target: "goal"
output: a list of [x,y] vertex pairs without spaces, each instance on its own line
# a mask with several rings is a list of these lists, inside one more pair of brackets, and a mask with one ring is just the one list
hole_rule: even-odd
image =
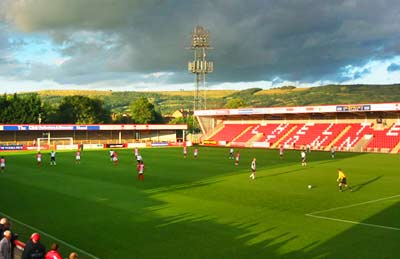
[[47,145],[49,147],[53,146],[55,148],[56,145],[64,145],[73,146],[73,138],[71,137],[54,137],[56,138],[51,137],[47,137],[45,138],[37,138],[37,150],[39,151],[41,150],[41,146],[43,146]]

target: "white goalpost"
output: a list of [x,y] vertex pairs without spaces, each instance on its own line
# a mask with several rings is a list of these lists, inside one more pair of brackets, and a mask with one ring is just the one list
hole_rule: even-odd
[[51,143],[55,141],[63,141],[62,144],[63,142],[62,146],[70,146],[72,150],[75,146],[73,143],[73,138],[71,137],[55,137],[55,138],[48,136],[49,137],[41,138],[37,138],[37,150],[39,151],[41,150],[41,146],[46,144],[51,147]]

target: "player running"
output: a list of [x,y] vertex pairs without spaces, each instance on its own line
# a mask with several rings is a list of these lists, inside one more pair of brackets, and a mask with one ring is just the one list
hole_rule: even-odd
[[236,153],[235,160],[235,164],[236,166],[239,165],[240,156],[240,152],[239,151]]
[[142,161],[140,162],[139,162],[137,166],[138,174],[138,180],[140,181],[144,181],[144,162]]
[[40,166],[42,165],[42,153],[41,155],[40,150],[36,155],[37,165]]
[[109,152],[110,157],[110,161],[113,162],[114,154],[114,150],[111,149]]
[[4,157],[2,156],[1,155],[0,162],[0,168],[1,172],[4,172],[5,170],[6,161]]
[[253,158],[252,162],[251,163],[251,168],[252,174],[251,172],[250,178],[254,180],[256,176],[256,158]]
[[56,160],[55,157],[56,159],[55,155],[56,157],[56,152],[52,150],[50,154],[50,165],[56,165]]
[[234,159],[234,150],[231,146],[229,153],[229,159]]
[[79,149],[76,153],[76,157],[75,155],[76,159],[76,164],[80,164],[81,154],[80,150]]
[[342,192],[342,186],[344,186],[352,191],[352,188],[347,184],[347,180],[346,176],[340,168],[338,170],[338,175],[337,182],[339,182],[339,192]]
[[137,160],[137,162],[138,164],[143,161],[142,157],[139,153],[136,158]]

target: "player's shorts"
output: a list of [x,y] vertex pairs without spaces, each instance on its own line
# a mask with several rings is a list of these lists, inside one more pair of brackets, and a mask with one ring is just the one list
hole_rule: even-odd
[[251,169],[253,173],[257,171],[256,170],[252,168],[253,169]]
[[55,157],[51,157],[51,161],[55,161]]
[[80,156],[76,156],[76,160],[80,160]]
[[3,163],[1,163],[0,166],[3,170],[5,168],[5,164]]
[[113,157],[112,160],[114,161],[118,161],[118,158],[117,157]]
[[302,162],[306,162],[306,158],[302,158]]
[[346,178],[342,178],[341,183],[346,185],[347,183],[347,182]]
[[37,158],[37,162],[41,162],[41,158]]

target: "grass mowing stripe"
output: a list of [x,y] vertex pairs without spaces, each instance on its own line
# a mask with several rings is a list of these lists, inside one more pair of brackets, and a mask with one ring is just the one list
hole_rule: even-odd
[[329,212],[342,209],[354,207],[363,205],[377,202],[385,200],[392,199],[398,197],[400,197],[400,194],[396,195],[388,197],[377,199],[364,202],[352,204],[344,206],[337,207],[329,209],[317,211],[305,214],[307,216],[309,216],[326,212]]
[[346,220],[335,218],[320,216],[309,214],[305,214],[305,216],[328,220],[340,222],[354,224],[358,225],[362,225],[372,227],[386,229],[390,230],[394,230],[399,231],[400,229],[400,228],[386,226],[373,224],[365,223],[354,221]]
[[100,259],[100,258],[92,254],[73,245],[68,243],[69,242],[64,241],[53,236],[52,235],[45,232],[27,224],[20,221],[2,212],[0,212],[0,214],[6,217],[12,221],[17,223],[32,230],[36,232],[39,232],[44,235],[52,239],[69,247],[77,251],[85,254],[89,256],[94,259]]

